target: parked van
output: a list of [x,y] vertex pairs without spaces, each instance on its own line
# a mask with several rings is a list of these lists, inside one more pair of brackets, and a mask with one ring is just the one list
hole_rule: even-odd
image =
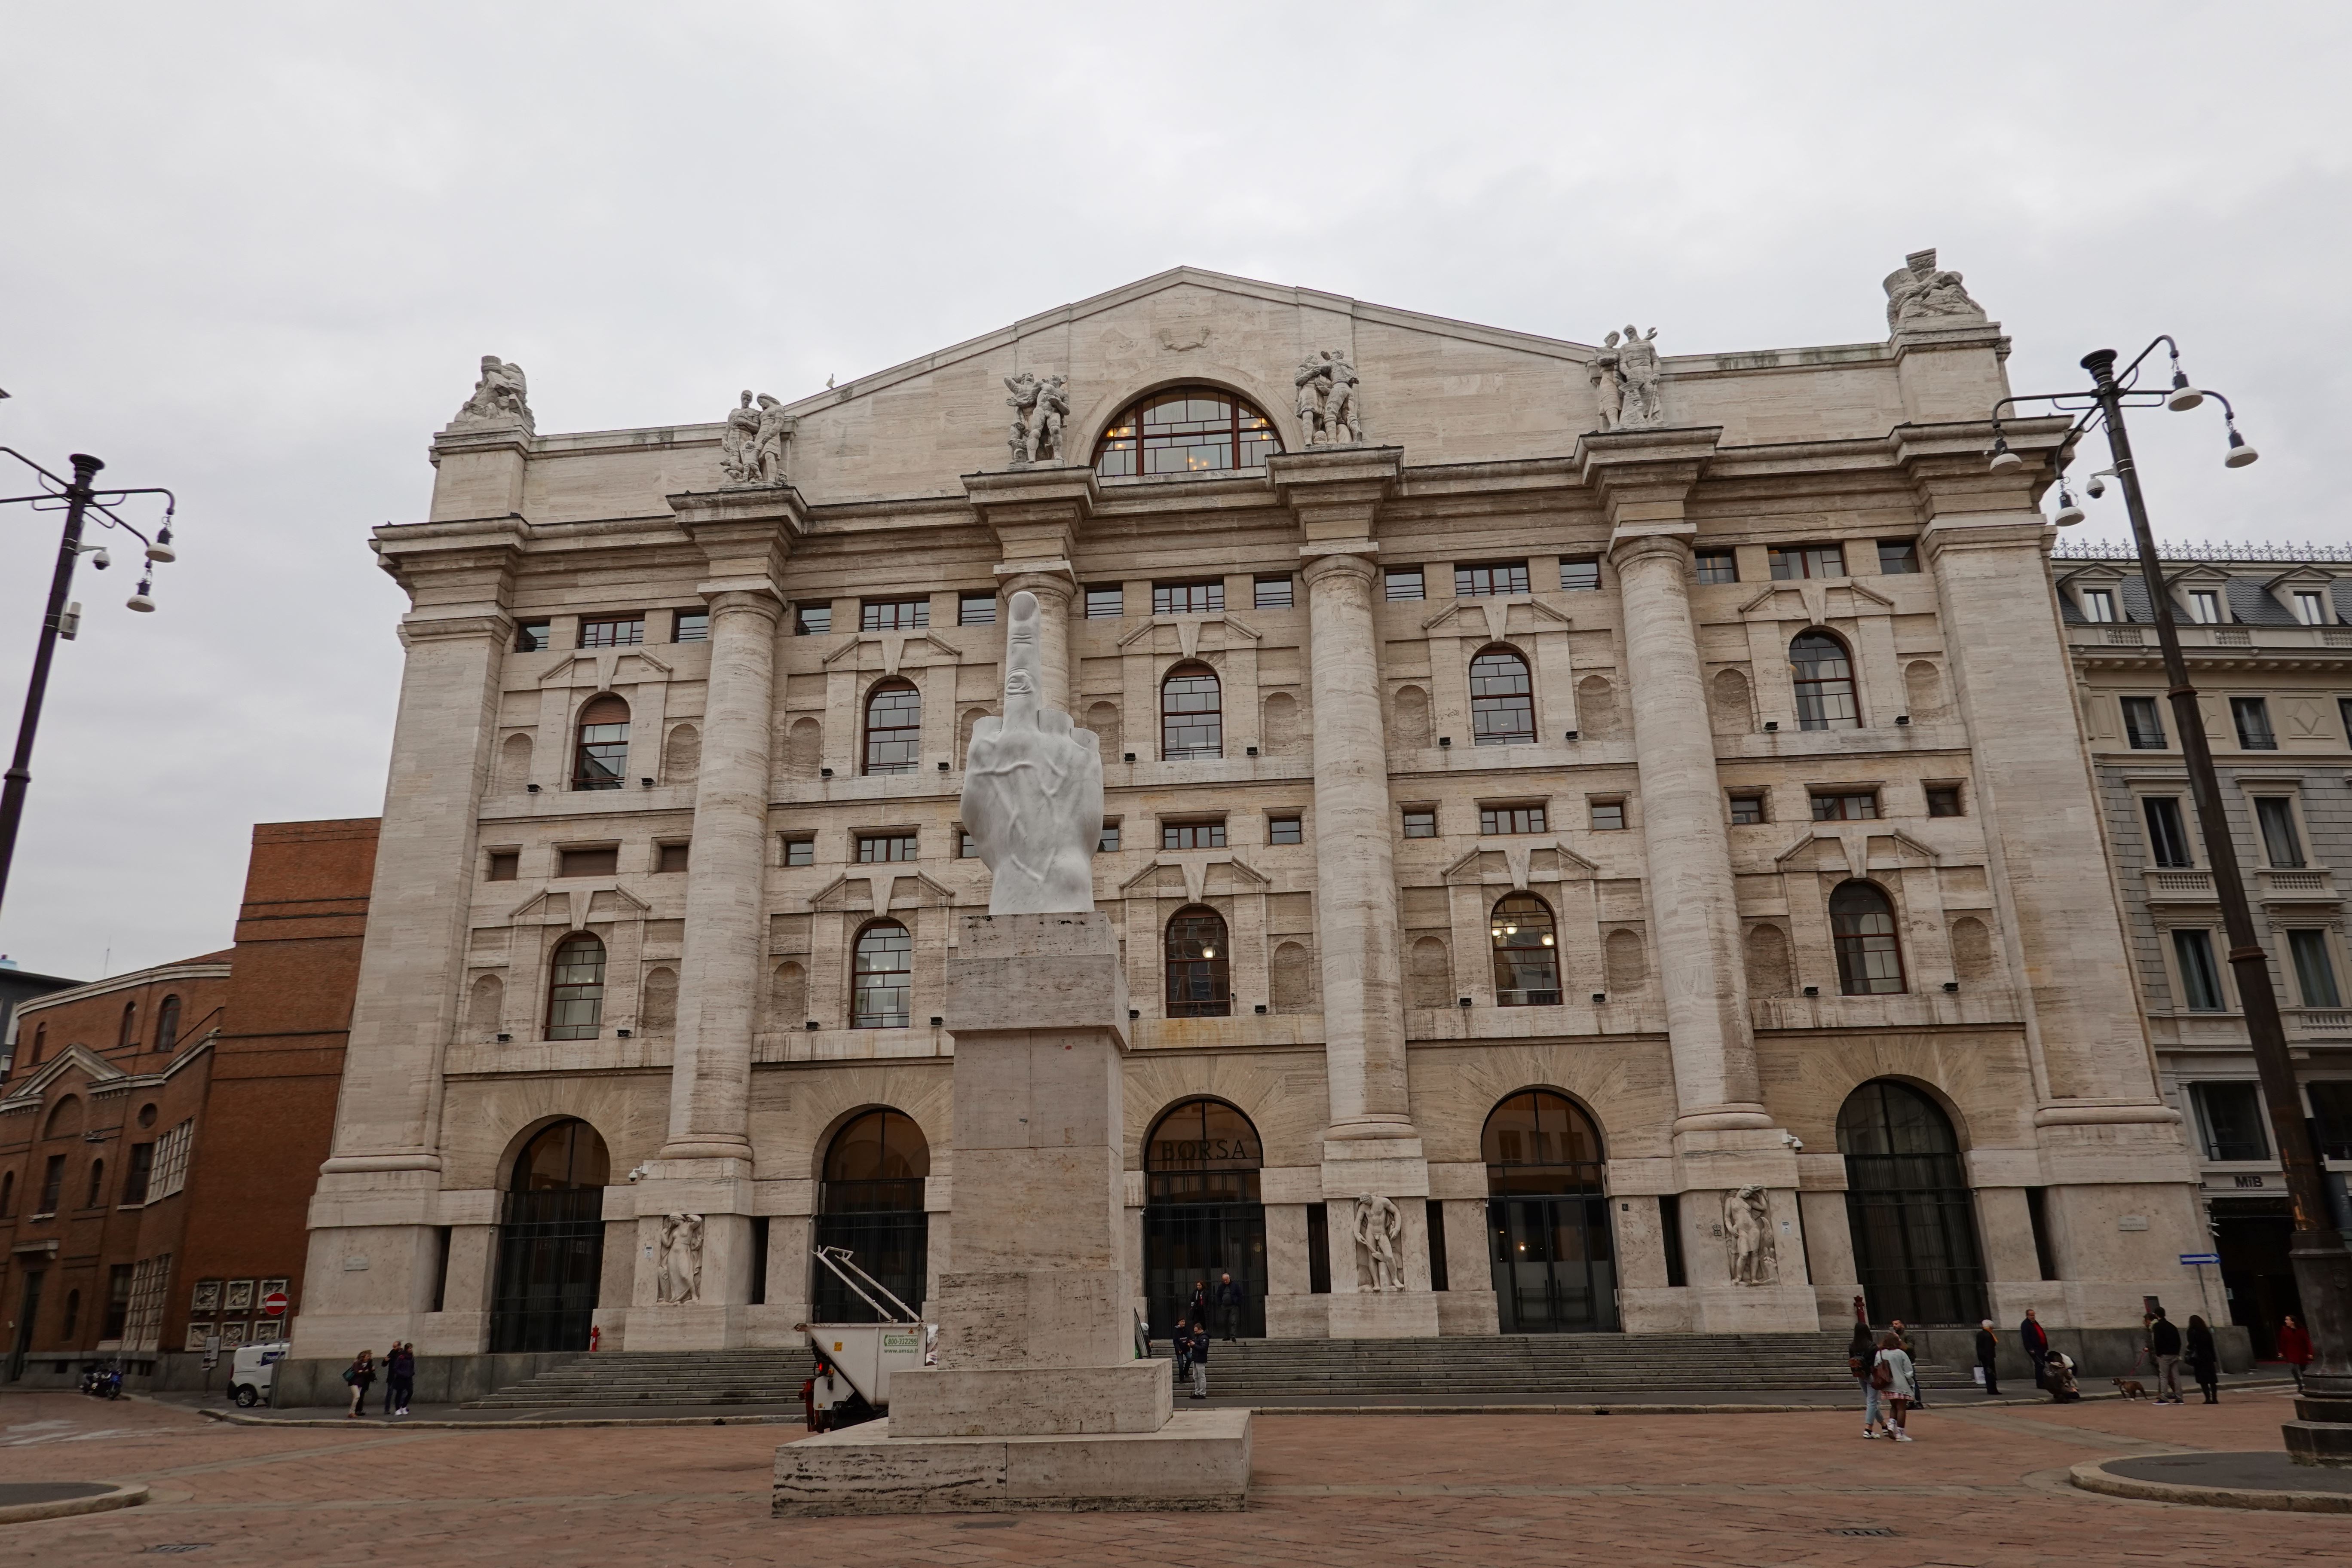
[[235,1350],[227,1394],[238,1406],[247,1408],[269,1403],[277,1364],[289,1354],[290,1344],[283,1341],[243,1346]]

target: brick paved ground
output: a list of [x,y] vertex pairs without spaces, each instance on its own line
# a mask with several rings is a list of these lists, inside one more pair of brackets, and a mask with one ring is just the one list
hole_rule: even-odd
[[[165,1405],[52,1394],[0,1396],[0,1480],[142,1479],[154,1489],[149,1506],[97,1516],[0,1528],[0,1561],[116,1563],[158,1545],[210,1542],[189,1562],[307,1568],[363,1563],[626,1564],[630,1568],[696,1564],[1406,1564],[1847,1565],[2156,1564],[2220,1568],[2345,1563],[2352,1525],[2336,1519],[2193,1509],[2092,1497],[2063,1485],[2066,1467],[2097,1457],[2179,1447],[2273,1448],[2287,1401],[2273,1394],[2171,1409],[2110,1403],[1970,1411],[1959,1403],[1916,1417],[1914,1444],[1864,1443],[1852,1414],[1683,1416],[1261,1416],[1251,1510],[1239,1516],[1114,1515],[775,1522],[766,1512],[776,1428],[346,1431],[229,1426]],[[1892,1528],[1896,1538],[1836,1536],[1839,1527]]]

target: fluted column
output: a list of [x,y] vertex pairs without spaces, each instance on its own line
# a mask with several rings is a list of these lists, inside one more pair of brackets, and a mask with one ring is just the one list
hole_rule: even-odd
[[1699,654],[1687,589],[1692,565],[1689,524],[1621,526],[1611,550],[1619,580],[1626,639],[1652,932],[1665,1002],[1678,1107],[1677,1133],[1767,1127],[1748,1007],[1731,858]]
[[1400,928],[1389,807],[1387,757],[1372,595],[1379,572],[1368,554],[1349,552],[1310,556],[1303,571],[1309,601],[1318,919],[1332,1139],[1411,1137],[1399,956]]
[[771,589],[728,588],[706,595],[710,606],[709,684],[688,871],[679,1008],[674,1050],[668,1138],[661,1152],[664,1159],[749,1158],[748,1102],[755,999],[761,993],[766,827],[776,637],[782,600]]

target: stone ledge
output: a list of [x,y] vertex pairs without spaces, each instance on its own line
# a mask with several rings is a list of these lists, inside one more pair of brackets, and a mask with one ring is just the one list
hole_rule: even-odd
[[[2284,1511],[2352,1514],[2352,1473],[2299,1468],[2284,1454],[2196,1453],[2158,1456],[2129,1456],[2073,1466],[2069,1475],[2075,1488],[2105,1495],[2186,1505]],[[2147,1464],[2152,1457],[2179,1467],[2183,1479],[2159,1479],[2117,1473],[2109,1466]],[[2320,1479],[2342,1479],[2345,1484],[2331,1489],[2315,1489]],[[2263,1482],[2255,1486],[2222,1484],[2250,1479]],[[2302,1489],[2292,1484],[2301,1479],[2315,1489]],[[2282,1473],[2273,1486],[2272,1469]]]
[[778,1448],[772,1507],[776,1517],[1021,1511],[1234,1511],[1244,1508],[1251,1457],[1251,1413],[1239,1409],[1179,1411],[1157,1432],[1070,1436],[901,1438],[891,1436],[887,1420],[813,1436]]

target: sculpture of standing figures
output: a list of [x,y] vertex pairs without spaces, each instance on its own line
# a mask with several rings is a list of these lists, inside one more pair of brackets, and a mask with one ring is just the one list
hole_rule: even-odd
[[1357,1243],[1363,1250],[1371,1289],[1380,1292],[1402,1291],[1405,1289],[1399,1254],[1402,1230],[1402,1216],[1395,1203],[1384,1196],[1370,1194],[1357,1198],[1352,1223]]
[[1621,426],[1653,426],[1664,423],[1661,386],[1662,362],[1653,344],[1658,330],[1654,327],[1643,337],[1630,323],[1624,330],[1622,344],[1617,348],[1617,367],[1622,387]]
[[1038,598],[1025,590],[1012,595],[1007,615],[1003,717],[979,718],[969,747],[961,804],[962,821],[991,873],[990,914],[1086,912],[1094,908],[1091,858],[1103,831],[1104,789],[1098,740],[1093,732],[1074,728],[1070,715],[1045,700],[1041,639],[1042,617]]
[[759,395],[755,410],[753,392],[742,391],[738,408],[730,412],[721,438],[720,468],[728,487],[780,486],[785,483],[784,446],[794,424],[779,400],[770,395]]
[[1303,361],[1294,376],[1302,437],[1307,444],[1357,445],[1370,439],[1361,406],[1360,376],[1343,351],[1323,350]]
[[1724,1229],[1731,1282],[1748,1286],[1768,1285],[1777,1280],[1777,1255],[1765,1186],[1750,1184],[1726,1194],[1724,1205]]
[[698,1301],[704,1224],[702,1215],[674,1212],[662,1217],[657,1259],[656,1300],[661,1303],[682,1304]]
[[1027,370],[1003,381],[1013,395],[1006,400],[1016,415],[1009,436],[1013,468],[1062,461],[1064,425],[1069,411],[1064,375],[1053,375],[1041,380]]

